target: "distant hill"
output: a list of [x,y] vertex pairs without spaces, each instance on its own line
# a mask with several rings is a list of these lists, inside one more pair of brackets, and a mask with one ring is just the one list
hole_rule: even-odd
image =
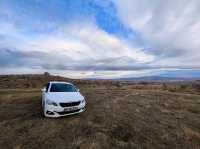
[[59,76],[50,75],[49,73],[45,73],[43,74],[31,74],[13,75],[0,75],[0,89],[14,89],[19,88],[17,89],[30,88],[42,88],[47,83],[50,81],[62,81],[74,83],[76,85],[80,85],[97,84],[95,85],[104,84],[118,84],[115,80],[115,82],[111,80],[110,81],[106,80],[105,81],[101,80],[102,81],[96,80],[90,80],[76,79],[72,79]]
[[124,83],[133,84],[143,84],[144,86],[144,82],[149,83],[147,84],[151,83],[150,86],[153,84],[156,84],[160,82],[168,82],[185,81],[200,82],[200,81],[192,81],[195,80],[200,80],[200,78],[195,78],[191,79],[187,78],[176,78],[168,77],[152,76],[148,77],[130,78],[110,79],[72,79],[59,76],[54,76],[47,73],[43,73],[45,74],[36,74],[16,75],[0,75],[0,89],[10,89],[23,88],[42,88],[47,82],[52,81],[62,81],[71,82],[75,84],[76,85],[87,85],[96,86],[104,84],[105,85],[113,85],[120,86]]
[[58,76],[52,76],[46,73],[44,74],[35,74],[17,75],[0,75],[0,88],[11,88],[9,89],[16,88],[40,88],[44,86],[47,82],[52,81],[68,81],[72,82],[75,81],[75,80]]
[[192,78],[176,77],[172,77],[156,76],[147,76],[143,77],[130,77],[122,78],[112,79],[96,78],[87,78],[83,80],[104,80],[119,81],[187,81],[200,80],[200,76],[199,78],[195,77],[197,78]]
[[198,78],[190,78],[176,77],[170,77],[156,76],[149,76],[145,77],[138,77],[124,78],[120,78],[116,80],[129,81],[177,81],[192,80],[199,80],[200,78],[200,77]]

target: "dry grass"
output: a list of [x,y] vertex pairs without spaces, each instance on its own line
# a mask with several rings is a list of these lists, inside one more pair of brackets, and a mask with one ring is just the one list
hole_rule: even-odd
[[198,92],[178,91],[172,92],[168,90],[158,89],[152,89],[148,87],[136,89],[134,85],[124,83],[120,85],[109,83],[91,83],[86,85],[77,83],[87,100],[87,110],[82,114],[55,119],[43,118],[41,114],[41,94],[39,89],[0,89],[0,148],[14,148],[18,149],[25,148],[52,148],[63,149],[67,148],[72,149],[101,149],[105,148],[109,149],[134,148],[146,148],[150,149],[163,148],[178,148],[183,149],[196,148],[200,148],[200,96]]

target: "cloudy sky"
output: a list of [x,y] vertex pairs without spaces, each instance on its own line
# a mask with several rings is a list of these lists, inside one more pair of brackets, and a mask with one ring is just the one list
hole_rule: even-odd
[[0,0],[0,74],[42,73],[47,71],[53,74],[58,74],[74,78],[111,78],[132,77],[149,76],[153,75],[179,77],[200,77],[200,0],[93,0],[15,0]]

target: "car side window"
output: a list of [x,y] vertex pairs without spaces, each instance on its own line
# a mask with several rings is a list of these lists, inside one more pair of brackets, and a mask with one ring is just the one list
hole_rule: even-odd
[[49,82],[46,86],[46,93],[48,91],[50,84]]

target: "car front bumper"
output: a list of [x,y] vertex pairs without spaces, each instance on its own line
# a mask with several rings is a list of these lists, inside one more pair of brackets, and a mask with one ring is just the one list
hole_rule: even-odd
[[[55,106],[46,104],[44,113],[45,117],[58,117],[70,115],[77,114],[82,112],[85,111],[86,102],[82,103],[81,102],[78,106],[70,107],[64,107],[66,108],[59,106],[61,105]],[[68,110],[68,109],[70,108],[74,108],[76,109]]]

